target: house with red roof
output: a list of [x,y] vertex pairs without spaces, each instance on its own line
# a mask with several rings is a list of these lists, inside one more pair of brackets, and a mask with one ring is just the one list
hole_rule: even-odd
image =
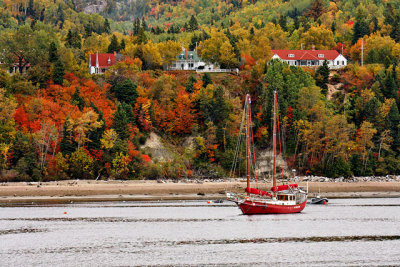
[[324,61],[326,60],[330,69],[338,69],[347,66],[347,59],[342,55],[335,50],[272,50],[273,55],[271,59],[279,59],[283,61],[292,66],[317,67],[322,66]]
[[117,62],[122,60],[122,54],[112,53],[98,53],[94,54],[90,54],[89,57],[89,73],[92,74],[103,74],[110,67],[116,64]]

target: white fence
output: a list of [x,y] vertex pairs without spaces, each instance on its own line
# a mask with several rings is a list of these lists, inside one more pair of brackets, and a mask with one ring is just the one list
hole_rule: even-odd
[[235,68],[237,69],[197,69],[196,72],[199,73],[207,73],[205,72],[212,73],[221,73],[234,72],[238,73],[239,71],[239,69]]

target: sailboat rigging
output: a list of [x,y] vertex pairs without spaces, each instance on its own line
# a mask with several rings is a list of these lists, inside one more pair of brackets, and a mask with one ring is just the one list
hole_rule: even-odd
[[[299,188],[297,184],[285,184],[282,178],[282,185],[277,185],[276,171],[277,165],[276,157],[277,153],[277,135],[281,150],[281,146],[277,96],[277,92],[274,91],[273,96],[274,100],[273,123],[273,185],[269,191],[263,191],[258,188],[258,184],[253,136],[251,116],[251,99],[248,93],[246,97],[242,120],[241,129],[245,126],[246,144],[246,186],[244,194],[238,194],[230,192],[227,193],[227,199],[236,203],[241,210],[243,214],[247,215],[254,214],[294,213],[300,212],[305,208],[307,200],[307,192]],[[238,149],[240,145],[241,133],[239,135],[237,148],[232,169],[233,174],[239,154]],[[254,174],[256,182],[256,187],[252,189],[250,182],[250,168],[254,169]],[[281,159],[282,164],[282,151],[280,150]]]

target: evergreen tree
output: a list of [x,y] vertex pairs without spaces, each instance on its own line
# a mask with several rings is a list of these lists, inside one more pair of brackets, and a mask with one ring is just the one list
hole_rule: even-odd
[[85,105],[85,103],[83,99],[80,95],[80,88],[78,87],[76,87],[74,94],[72,96],[72,104],[77,106],[78,107],[80,111],[82,111]]
[[215,90],[213,94],[213,104],[212,108],[214,115],[214,121],[217,126],[220,123],[225,121],[228,116],[229,111],[228,106],[225,100],[224,92],[223,87],[219,86],[215,89]]
[[388,129],[390,129],[391,135],[392,139],[393,137],[392,148],[394,150],[398,150],[400,147],[400,127],[399,129],[400,121],[400,116],[398,108],[396,103],[393,103],[393,104],[386,119]]
[[135,117],[132,110],[132,106],[124,102],[122,102],[121,105],[125,112],[127,116],[129,122],[133,125],[135,124]]
[[59,57],[58,56],[58,51],[55,43],[53,42],[51,42],[49,48],[49,60],[52,64],[53,63],[57,61]]
[[119,52],[120,50],[120,45],[116,36],[112,34],[111,41],[108,47],[108,51],[106,52],[110,53]]
[[329,78],[330,70],[328,64],[326,60],[324,60],[323,65],[318,68],[316,72],[316,85],[320,87],[322,89],[322,93],[325,95],[327,94],[327,90],[328,88],[327,84],[329,83]]
[[188,29],[186,30],[190,31],[194,31],[198,29],[198,24],[197,20],[194,16],[193,14],[190,19],[188,25]]
[[129,119],[122,104],[119,104],[115,113],[114,114],[113,119],[113,123],[112,127],[116,132],[121,140],[126,140],[129,136],[128,126],[129,124]]
[[127,79],[122,82],[117,84],[113,89],[113,91],[116,97],[120,102],[124,102],[130,105],[134,105],[136,102],[137,96],[138,98],[137,86],[132,80],[128,79]]
[[136,44],[143,44],[147,43],[148,38],[147,37],[143,28],[140,28],[136,38],[135,41]]
[[386,74],[386,76],[384,82],[384,87],[382,91],[383,95],[387,98],[396,98],[397,94],[396,93],[397,89],[397,85],[393,78],[392,73],[391,71],[387,71]]
[[229,115],[229,108],[225,100],[223,87],[219,86],[218,86],[214,92],[213,97],[212,109],[213,111],[214,123],[217,127],[216,131],[216,135],[217,141],[220,146],[218,147],[221,149],[225,149],[225,138],[224,129],[226,121]]
[[76,150],[77,146],[77,144],[75,140],[74,139],[74,135],[73,131],[72,126],[70,123],[69,117],[67,117],[64,123],[63,130],[63,135],[62,139],[60,143],[60,148],[63,155],[71,155]]
[[97,120],[98,122],[102,122],[102,126],[93,130],[89,132],[88,136],[90,140],[90,142],[88,144],[88,148],[90,149],[94,149],[98,150],[101,149],[101,139],[106,129],[106,123],[104,117],[103,112],[96,107],[93,103],[90,103],[90,105],[95,112],[99,115]]
[[147,24],[144,17],[142,17],[141,25],[141,29],[142,27],[144,31],[147,31],[148,29]]
[[279,24],[282,29],[282,30],[286,32],[287,30],[287,17],[285,15],[281,15],[279,19]]
[[186,85],[186,90],[188,93],[192,93],[194,89],[193,86],[193,84],[197,82],[196,78],[192,75],[189,78],[189,80],[187,84]]
[[133,31],[133,35],[138,35],[139,31],[141,27],[140,25],[140,21],[139,18],[136,18],[134,22]]
[[202,77],[203,87],[205,88],[208,86],[206,85],[213,84],[211,77],[212,76],[208,73],[204,73]]
[[61,5],[62,4],[59,4],[57,12],[58,16],[58,20],[60,23],[59,27],[61,28],[59,29],[63,29],[63,27],[65,20],[65,14]]
[[250,32],[250,39],[253,39],[254,37],[255,32],[254,27],[251,27],[250,30],[249,34]]
[[384,63],[385,69],[388,69],[392,63],[392,61],[390,57],[388,56],[386,56],[384,60]]
[[336,31],[336,23],[334,20],[331,25],[331,30],[334,35]]
[[299,29],[300,25],[300,22],[298,17],[297,15],[294,19],[294,29],[297,29],[295,30]]
[[126,45],[125,43],[125,39],[122,39],[120,45],[120,49],[121,51],[125,49]]
[[110,34],[111,32],[111,30],[109,22],[107,18],[106,18],[104,22],[103,28],[103,32],[107,34]]
[[65,73],[65,69],[64,65],[60,59],[59,59],[55,62],[54,66],[53,79],[54,84],[61,85],[63,84],[64,77]]
[[359,39],[364,37],[365,35],[369,35],[369,26],[364,17],[359,17],[354,25],[353,32],[352,44],[355,44]]
[[33,0],[29,0],[29,2],[27,10],[27,16],[31,17],[35,17],[36,16],[34,6]]
[[77,30],[73,31],[70,29],[68,32],[66,39],[66,46],[72,48],[81,49],[81,44],[82,40],[80,35]]
[[365,105],[364,110],[362,115],[362,119],[365,117],[366,120],[376,125],[378,124],[378,112],[380,104],[377,98],[376,97],[372,97]]

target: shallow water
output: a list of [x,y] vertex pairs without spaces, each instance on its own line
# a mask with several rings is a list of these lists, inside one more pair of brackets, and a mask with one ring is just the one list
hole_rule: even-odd
[[390,199],[331,199],[328,205],[307,205],[303,213],[283,215],[263,215],[243,216],[237,207],[227,202],[220,204],[208,204],[204,201],[154,202],[124,202],[53,205],[0,206],[0,266],[49,265],[53,266],[144,265],[199,265],[252,266],[256,265],[301,266],[367,266],[400,265],[400,198]]

